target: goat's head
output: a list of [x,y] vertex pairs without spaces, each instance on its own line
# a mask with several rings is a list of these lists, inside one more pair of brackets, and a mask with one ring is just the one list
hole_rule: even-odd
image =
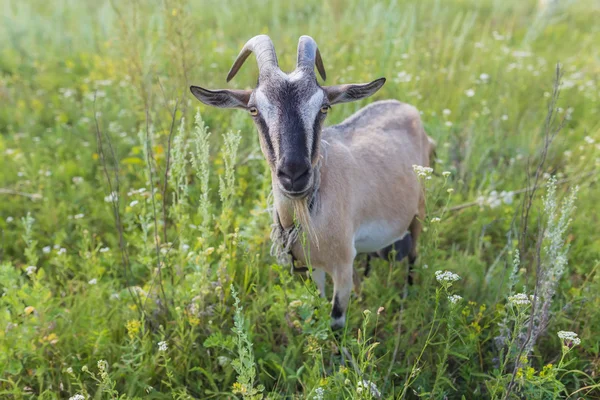
[[249,40],[242,49],[227,76],[227,82],[234,77],[251,52],[255,53],[259,70],[258,84],[254,90],[209,90],[191,85],[191,92],[202,102],[208,105],[225,108],[241,108],[248,111],[252,117],[260,133],[261,148],[270,165],[274,179],[283,194],[291,198],[304,198],[312,187],[313,177],[313,170],[318,160],[320,136],[322,125],[331,105],[358,100],[370,96],[384,85],[385,77],[366,84],[350,84],[334,86],[319,86],[314,70],[315,64],[324,81],[326,76],[320,53],[314,40],[308,36],[302,36],[299,40],[296,70],[287,75],[279,69],[277,58],[273,44],[267,35],[259,35]]

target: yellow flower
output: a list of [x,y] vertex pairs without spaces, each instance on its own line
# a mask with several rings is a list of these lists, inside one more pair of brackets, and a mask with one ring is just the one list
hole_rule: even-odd
[[32,306],[27,306],[24,310],[26,315],[29,315],[35,311],[35,308]]
[[543,368],[539,375],[539,376],[543,378],[544,377],[551,376],[553,367],[553,364],[550,363],[543,367]]
[[516,377],[517,378],[521,378],[523,377],[523,373],[522,368],[520,368],[517,370]]
[[532,367],[528,367],[526,371],[526,379],[530,380],[533,379],[533,378],[535,374],[535,369]]
[[126,326],[128,333],[128,334],[131,339],[135,338],[135,337],[138,333],[140,331],[141,325],[140,321],[136,320],[131,320],[127,322]]

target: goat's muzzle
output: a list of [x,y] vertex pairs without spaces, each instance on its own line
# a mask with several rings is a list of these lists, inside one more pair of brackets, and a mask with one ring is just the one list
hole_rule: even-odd
[[281,189],[286,196],[292,198],[302,198],[306,196],[310,190],[310,186],[312,182],[312,177],[313,173],[311,163],[307,160],[296,158],[283,158],[280,162],[277,168],[277,178]]

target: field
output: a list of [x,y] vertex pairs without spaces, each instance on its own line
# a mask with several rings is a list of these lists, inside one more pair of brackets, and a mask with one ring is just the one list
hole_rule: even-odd
[[[326,399],[354,398],[507,399],[600,398],[600,249],[598,172],[600,161],[600,5],[594,0],[542,2],[485,0],[361,1],[173,0],[149,1],[3,0],[0,6],[0,399],[210,399],[215,398]],[[230,84],[224,78],[245,41],[263,32],[273,39],[283,71],[294,69],[298,36],[308,34],[318,42],[330,84],[368,82],[383,76],[388,82],[372,99],[333,107],[326,124],[336,124],[373,100],[395,98],[418,107],[428,134],[438,143],[434,173],[423,172],[428,204],[413,286],[406,285],[407,263],[377,260],[351,301],[345,330],[330,331],[330,302],[319,297],[313,282],[303,274],[292,274],[271,255],[270,170],[260,150],[257,132],[248,113],[205,107],[189,93],[190,84],[211,88],[249,88],[256,84],[257,66],[252,56]],[[359,255],[354,266],[363,276],[365,258]]]

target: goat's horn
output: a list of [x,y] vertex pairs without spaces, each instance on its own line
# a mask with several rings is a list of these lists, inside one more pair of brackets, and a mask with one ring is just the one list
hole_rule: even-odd
[[227,82],[229,82],[237,73],[240,68],[251,53],[254,52],[256,57],[260,74],[267,68],[278,67],[278,63],[276,53],[271,39],[266,35],[258,35],[249,40],[244,46],[232,66],[227,76]]
[[300,37],[298,45],[297,64],[297,68],[306,68],[311,70],[309,71],[313,71],[316,64],[316,66],[319,73],[323,80],[326,80],[326,74],[320,53],[316,43],[312,37],[304,35]]

